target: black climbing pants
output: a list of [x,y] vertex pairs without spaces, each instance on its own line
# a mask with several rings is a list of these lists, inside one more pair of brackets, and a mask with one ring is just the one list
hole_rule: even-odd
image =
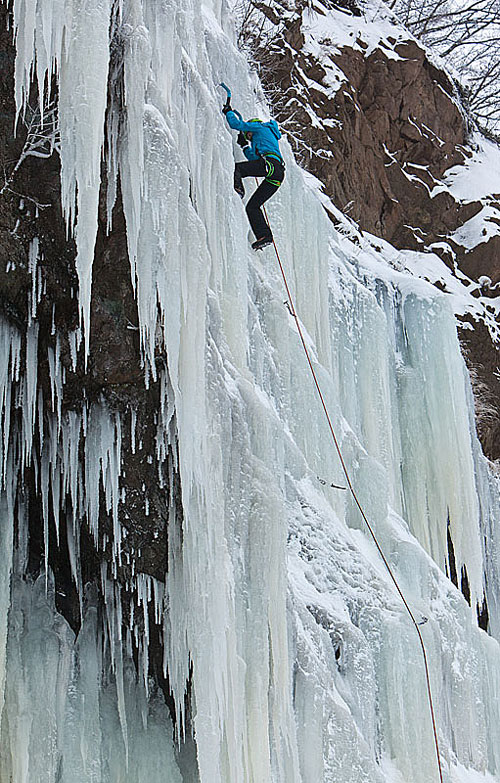
[[277,191],[285,176],[285,168],[283,163],[276,158],[259,158],[258,160],[246,161],[235,164],[234,185],[237,192],[244,196],[242,178],[251,176],[264,178],[246,205],[246,210],[251,227],[256,239],[267,238],[272,238],[272,232],[263,215],[261,207]]

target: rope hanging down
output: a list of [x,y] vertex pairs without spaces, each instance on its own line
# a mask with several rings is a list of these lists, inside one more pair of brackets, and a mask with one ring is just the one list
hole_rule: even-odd
[[[431,688],[429,668],[425,644],[417,621],[399,585],[392,569],[378,541],[374,530],[367,517],[355,491],[335,433],[329,412],[317,377],[296,311],[284,268],[274,238],[273,244],[288,299],[288,309],[291,315],[295,320],[298,332],[319,398],[327,420],[329,429],[335,446],[349,490],[359,511],[362,518],[365,523],[395,587],[409,615],[417,633],[421,648],[424,664],[428,698],[440,783],[444,783],[441,762],[434,707]],[[268,226],[269,220],[265,207],[264,212]]]

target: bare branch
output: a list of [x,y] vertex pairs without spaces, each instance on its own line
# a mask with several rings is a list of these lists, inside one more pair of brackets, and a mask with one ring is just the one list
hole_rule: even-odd
[[[500,123],[500,0],[467,0],[463,2],[451,0],[392,0],[390,7],[410,30],[427,45],[435,49],[445,60],[449,62],[464,81],[468,107],[492,128]],[[485,105],[488,109],[487,119],[484,112]]]
[[11,190],[10,186],[17,172],[27,157],[50,158],[54,151],[59,151],[60,143],[57,108],[53,103],[43,108],[43,114],[38,103],[36,108],[27,105],[23,119],[26,130],[26,138],[19,158],[5,180],[4,184],[0,190],[0,195]]

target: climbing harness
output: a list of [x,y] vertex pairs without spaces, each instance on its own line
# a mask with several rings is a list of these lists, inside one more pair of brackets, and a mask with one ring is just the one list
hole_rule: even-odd
[[266,168],[267,172],[265,177],[265,181],[277,187],[281,185],[283,180],[277,179],[272,179],[275,171],[275,165],[271,159],[278,161],[284,168],[283,161],[277,156],[271,154],[267,154],[263,156],[266,164]]
[[[440,783],[444,783],[433,700],[431,688],[429,668],[425,644],[419,626],[424,624],[429,619],[424,617],[420,624],[416,619],[400,587],[392,569],[379,543],[373,528],[369,521],[353,486],[332,422],[311,358],[291,293],[284,268],[274,237],[272,241],[288,299],[286,305],[290,314],[295,321],[300,339],[322,407],[325,414],[334,445],[341,464],[348,488],[362,518],[366,525],[385,566],[415,628],[420,644],[423,658],[428,698]],[[269,219],[265,207],[262,208],[267,222],[270,228]]]

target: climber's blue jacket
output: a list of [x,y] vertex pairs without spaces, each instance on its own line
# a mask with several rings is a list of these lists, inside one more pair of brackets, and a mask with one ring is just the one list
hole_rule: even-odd
[[232,129],[245,133],[252,132],[251,146],[243,149],[244,154],[248,160],[255,160],[261,157],[271,156],[276,157],[282,160],[278,140],[282,137],[275,119],[268,122],[255,121],[247,122],[243,121],[241,114],[235,110],[231,110],[226,113],[226,118],[229,125]]

